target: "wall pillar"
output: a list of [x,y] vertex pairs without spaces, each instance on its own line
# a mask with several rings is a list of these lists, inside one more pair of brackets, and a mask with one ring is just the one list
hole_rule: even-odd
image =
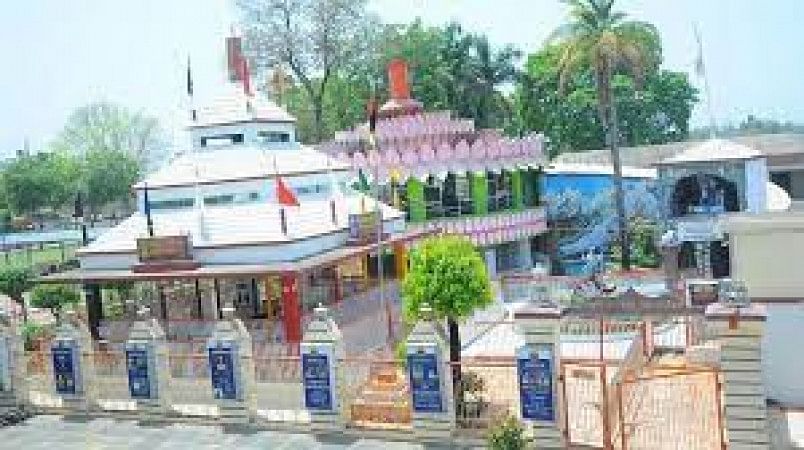
[[242,321],[234,316],[235,309],[227,306],[223,311],[224,319],[217,322],[211,337],[207,344],[212,390],[212,394],[219,409],[219,421],[223,424],[242,424],[247,423],[256,410],[256,397],[254,389],[254,362],[252,356],[252,345],[251,336]]
[[49,357],[53,370],[54,379],[52,379],[54,392],[61,399],[62,407],[69,413],[86,413],[95,407],[96,399],[93,376],[94,372],[92,352],[92,337],[90,331],[79,321],[73,321],[68,317],[57,327],[55,336],[50,348]]
[[716,335],[720,344],[720,363],[722,375],[723,423],[725,439],[722,447],[736,450],[749,449],[769,449],[770,433],[761,364],[762,354],[761,342],[764,331],[766,312],[764,306],[755,304],[741,308],[729,307],[716,303],[708,306],[706,312],[706,323]]
[[299,343],[302,337],[301,324],[301,304],[299,296],[299,291],[298,274],[293,272],[287,272],[282,274],[282,301],[283,319],[286,343]]
[[[559,406],[564,404],[559,387],[561,367],[560,352],[560,326],[563,312],[559,307],[549,306],[545,307],[529,307],[518,310],[513,314],[516,332],[523,337],[524,343],[517,351],[518,386],[521,398],[529,399],[520,405],[519,417],[525,422],[527,431],[532,435],[534,448],[543,449],[563,449],[566,438],[565,421],[566,411]],[[538,381],[531,384],[528,380],[547,379],[551,382],[549,387]]]
[[300,347],[302,371],[302,379],[304,387],[304,404],[311,417],[311,427],[316,430],[340,430],[343,425],[343,417],[338,390],[339,359],[341,358],[341,334],[337,325],[329,315],[327,308],[319,307],[315,309],[313,318],[305,329],[303,342]]
[[139,311],[140,317],[131,327],[126,345],[126,366],[128,370],[128,383],[129,393],[136,405],[135,418],[141,418],[141,414],[154,420],[159,420],[160,416],[170,414],[171,408],[169,382],[169,370],[168,350],[165,333],[156,319],[145,317],[145,311]]
[[450,436],[455,424],[455,418],[453,394],[452,372],[449,362],[449,347],[437,329],[432,317],[432,309],[426,306],[421,309],[421,319],[413,328],[406,341],[406,350],[408,378],[411,393],[412,421],[414,433],[420,439],[442,441]]

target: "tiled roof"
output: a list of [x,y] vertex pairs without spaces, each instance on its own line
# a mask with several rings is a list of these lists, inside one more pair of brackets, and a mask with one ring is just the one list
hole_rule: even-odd
[[748,146],[725,140],[719,139],[711,139],[700,143],[690,146],[682,152],[661,161],[657,164],[680,164],[692,162],[705,162],[747,159],[755,158],[764,156],[761,152]]
[[[280,209],[276,203],[233,204],[222,206],[208,206],[201,210],[197,208],[152,212],[154,235],[160,236],[191,234],[194,247],[211,247],[236,245],[285,243],[348,228],[348,214],[361,212],[361,197],[368,212],[374,210],[374,200],[359,193],[336,198],[337,224],[332,224],[328,199],[302,200],[299,207],[285,207],[289,234],[282,234],[280,223]],[[96,253],[127,252],[136,250],[136,239],[147,236],[146,217],[138,212],[102,235],[86,247],[79,250],[79,254]],[[389,206],[381,204],[384,220],[392,220],[402,217],[401,212]]]
[[[268,150],[258,147],[251,147],[240,144],[233,145],[213,150],[207,150],[181,155],[159,170],[145,178],[149,187],[191,185],[197,182],[202,183],[273,176],[277,173],[284,176],[304,173],[348,170],[350,166],[325,154],[303,146],[297,149],[277,150]],[[143,188],[143,182],[139,182],[134,188]]]
[[206,106],[197,109],[197,120],[189,125],[194,127],[212,126],[233,123],[239,123],[249,121],[282,122],[295,122],[295,118],[288,113],[284,108],[280,107],[270,100],[261,96],[246,96],[240,84],[228,84],[223,94],[213,100]]
[[[796,154],[804,154],[804,134],[767,134],[761,135],[744,136],[729,138],[730,141],[755,149],[771,159],[777,156]],[[688,148],[705,141],[687,141],[656,145],[649,145],[620,148],[621,158],[623,165],[639,167],[650,167],[664,159],[674,156]],[[605,149],[563,153],[554,159],[555,163],[597,164],[610,164],[610,151]]]

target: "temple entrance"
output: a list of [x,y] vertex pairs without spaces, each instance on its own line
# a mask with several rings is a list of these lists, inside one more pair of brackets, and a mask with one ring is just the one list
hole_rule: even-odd
[[672,210],[673,218],[693,214],[714,214],[726,212],[736,212],[740,210],[740,196],[739,191],[735,183],[717,175],[707,174],[699,174],[678,179],[674,187],[672,197]]

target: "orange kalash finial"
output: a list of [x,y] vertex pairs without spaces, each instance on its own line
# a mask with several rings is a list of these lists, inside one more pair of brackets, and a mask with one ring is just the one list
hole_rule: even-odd
[[391,98],[399,100],[410,99],[410,88],[408,78],[408,67],[405,60],[399,58],[395,58],[390,61],[388,65],[388,71],[390,91]]

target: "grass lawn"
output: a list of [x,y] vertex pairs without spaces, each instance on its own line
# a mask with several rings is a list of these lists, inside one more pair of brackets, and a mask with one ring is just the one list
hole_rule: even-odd
[[62,245],[58,244],[46,244],[41,250],[38,245],[22,249],[14,249],[7,252],[0,252],[0,265],[17,264],[27,266],[44,266],[50,264],[57,264],[73,258],[76,247],[76,244],[66,243]]

